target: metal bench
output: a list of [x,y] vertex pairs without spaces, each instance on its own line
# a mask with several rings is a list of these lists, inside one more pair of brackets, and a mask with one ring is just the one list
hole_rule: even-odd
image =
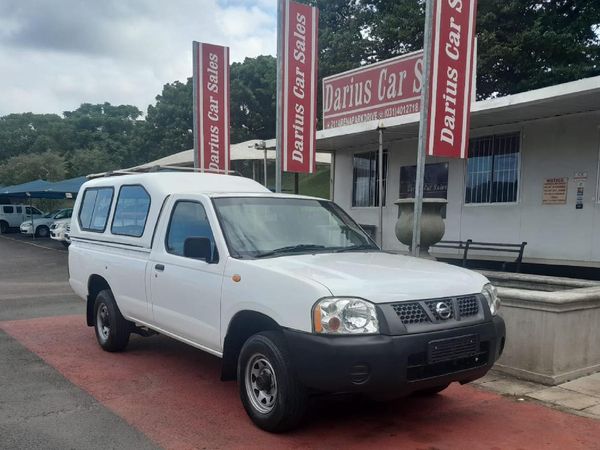
[[[498,243],[484,242],[477,242],[469,239],[466,241],[457,241],[443,240],[431,247],[437,248],[446,248],[459,250],[463,250],[462,262],[462,266],[466,268],[467,264],[468,254],[470,250],[494,251],[512,253],[517,253],[518,255],[514,262],[516,263],[516,273],[520,272],[524,249],[527,244],[525,241],[519,244]],[[502,266],[503,270],[506,270],[506,260]]]

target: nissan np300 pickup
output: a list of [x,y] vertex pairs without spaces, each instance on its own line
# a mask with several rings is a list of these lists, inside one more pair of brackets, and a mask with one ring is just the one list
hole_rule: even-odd
[[483,376],[500,356],[505,341],[505,325],[498,313],[500,303],[494,287],[480,274],[451,265],[385,252],[334,202],[317,198],[273,193],[251,179],[215,174],[160,172],[99,178],[84,183],[77,198],[70,230],[72,243],[69,252],[70,285],[87,303],[87,324],[95,329],[97,341],[105,351],[124,351],[132,332],[145,335],[156,332],[181,341],[222,358],[222,380],[238,380],[241,402],[254,424],[268,431],[283,431],[299,424],[310,396],[316,393],[363,393],[374,396],[400,396],[414,392],[437,393],[453,382],[467,383]]

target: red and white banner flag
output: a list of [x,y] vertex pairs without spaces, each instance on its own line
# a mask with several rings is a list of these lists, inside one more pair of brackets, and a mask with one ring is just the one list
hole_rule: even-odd
[[434,0],[431,58],[429,77],[429,97],[427,139],[427,154],[431,156],[466,158],[469,139],[469,128],[475,46],[474,41],[476,13],[476,0]]
[[282,97],[280,112],[281,142],[283,170],[288,172],[313,173],[315,169],[316,137],[317,79],[318,45],[318,9],[288,0],[279,0],[283,2],[282,29],[280,39],[283,39],[282,70],[282,85],[279,93]]
[[230,154],[230,85],[229,62],[229,48],[210,44],[194,42],[193,47],[194,141],[195,159],[195,167],[208,172],[225,172],[229,171]]

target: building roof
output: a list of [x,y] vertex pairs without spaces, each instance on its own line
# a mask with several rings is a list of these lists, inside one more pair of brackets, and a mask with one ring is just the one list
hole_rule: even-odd
[[[520,123],[527,121],[600,110],[600,76],[597,76],[516,94],[474,102],[472,107],[471,120],[471,129],[479,129],[492,126]],[[333,151],[353,147],[378,144],[378,128],[385,128],[385,134],[391,134],[393,139],[414,138],[418,137],[419,113],[413,114],[318,131],[317,136],[317,151]]]
[[[275,140],[266,141],[256,140],[252,140],[236,144],[230,146],[230,158],[232,161],[243,160],[264,160],[265,156],[265,152],[262,146],[265,145],[267,149],[267,160],[275,160],[275,154],[274,148]],[[193,149],[189,149],[131,168],[130,170],[148,169],[155,166],[187,166],[192,167],[194,162],[194,154]],[[331,155],[327,153],[323,154],[317,154],[317,163],[331,164]]]

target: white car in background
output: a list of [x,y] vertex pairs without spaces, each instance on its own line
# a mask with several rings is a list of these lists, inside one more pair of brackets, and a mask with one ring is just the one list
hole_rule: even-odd
[[12,228],[19,227],[24,220],[31,219],[32,213],[35,219],[41,217],[44,213],[34,207],[20,204],[16,205],[10,204],[0,205],[0,234],[6,233]]
[[69,227],[71,220],[70,216],[69,218],[59,219],[54,221],[54,222],[50,227],[50,238],[54,240],[59,241],[67,248],[70,244],[69,231]]
[[34,234],[35,236],[44,238],[50,236],[50,227],[56,220],[65,219],[70,219],[72,212],[72,208],[61,209],[48,213],[41,217],[27,220],[20,225],[20,232],[23,234],[30,235]]

